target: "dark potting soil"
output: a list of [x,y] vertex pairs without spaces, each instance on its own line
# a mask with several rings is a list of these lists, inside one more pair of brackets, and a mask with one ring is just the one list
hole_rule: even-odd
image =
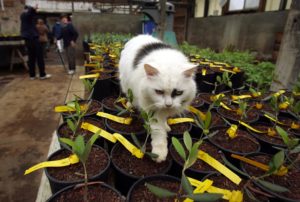
[[115,165],[121,170],[129,174],[137,177],[141,177],[148,176],[156,174],[160,174],[168,168],[170,164],[170,158],[168,155],[168,160],[165,161],[160,163],[157,163],[148,156],[146,155],[141,159],[138,158],[134,156],[127,150],[121,145],[119,145],[114,151],[111,156],[112,156],[111,159],[114,164]]
[[[144,125],[144,123],[142,119],[138,117],[134,116],[132,116],[132,120],[131,124],[128,125],[119,123],[111,120],[107,119],[107,125],[111,128],[116,131],[124,132],[129,134],[130,133],[137,133],[143,131],[144,131],[143,123]],[[122,114],[124,115],[119,115],[122,117],[129,117],[128,114]]]
[[102,104],[106,107],[110,109],[119,111],[118,107],[117,109],[116,106],[116,105],[121,108],[124,109],[123,105],[119,102],[116,102],[116,100],[120,97],[116,96],[110,96],[108,97],[107,97],[102,100]]
[[193,100],[191,104],[191,106],[196,107],[194,108],[198,108],[201,107],[204,103],[204,102],[200,96],[200,94],[197,94],[195,98]]
[[[207,153],[211,156],[216,159],[223,164],[223,161],[220,153],[217,148],[208,142],[204,142],[200,145],[199,149]],[[216,171],[215,169],[203,161],[199,159],[198,158],[194,164],[193,164],[191,168],[200,172],[203,171],[207,172],[208,171]],[[170,153],[172,153],[172,156],[176,162],[179,162],[183,167],[184,162],[177,152],[175,150],[173,146],[171,146],[171,150]],[[181,139],[181,143],[184,145],[183,141]]]
[[[300,200],[300,170],[295,169],[289,170],[287,174],[283,176],[273,175],[269,176],[263,179],[265,180],[272,183],[285,187],[290,190],[288,191],[290,192],[276,193],[279,195],[292,199],[296,200]],[[255,177],[262,176],[266,172],[256,167],[246,163],[242,163],[243,166],[246,172],[251,176],[257,176]],[[271,156],[265,155],[258,155],[254,156],[249,156],[247,157],[254,160],[268,165],[269,161],[271,160]]]
[[[159,198],[151,192],[148,189],[145,185],[146,184],[139,184],[139,186],[136,186],[134,190],[133,190],[129,201],[132,202],[173,202],[175,201],[175,197],[163,198]],[[177,193],[180,188],[180,183],[175,181],[160,180],[158,179],[156,180],[150,181],[149,184],[163,188],[169,190],[169,191]]]
[[[59,127],[58,133],[59,137],[69,138],[73,140],[74,140],[76,136],[73,136],[73,132],[72,131],[68,126],[66,123],[65,124],[64,123],[60,129]],[[84,118],[80,123],[79,125],[80,127],[82,123],[85,122],[89,123],[102,129],[105,129],[105,124],[103,120],[97,120],[88,118]],[[84,129],[80,128],[78,128],[76,134],[79,134],[83,136],[86,142],[94,135],[94,133]]]
[[[261,131],[268,131],[268,128],[271,128],[276,132],[276,134],[275,136],[271,136],[265,133],[264,134],[258,133],[254,133],[256,132],[251,131],[252,134],[255,134],[258,139],[265,141],[271,144],[274,144],[282,146],[286,147],[285,146],[285,145],[282,138],[281,137],[277,132],[276,129],[271,126],[270,126],[263,124],[258,124],[260,123],[253,125],[254,128]],[[294,136],[290,134],[287,135],[291,138],[294,138]]]
[[[69,166],[64,167],[52,168],[47,168],[48,171],[50,176],[51,176],[57,180],[62,181],[66,181],[71,182],[84,179],[84,170],[82,165],[79,161],[79,163],[73,164]],[[87,160],[86,165],[88,176],[90,178],[98,174],[108,166],[109,160],[107,155],[104,151],[104,149],[97,147],[93,147],[89,156]],[[72,153],[71,152],[67,150],[63,150],[62,152],[54,156],[50,159],[48,160],[57,160],[69,157]]]
[[190,130],[190,126],[192,126],[188,123],[177,123],[179,124],[175,124],[169,125],[171,129],[172,130],[168,133],[173,134],[181,134],[182,134],[182,136],[185,131],[189,131]]
[[[220,107],[219,106],[218,111],[223,117],[236,121],[241,120],[248,123],[251,122],[256,121],[258,118],[259,117],[257,112],[256,111],[252,109],[246,112],[246,117],[241,117],[241,115],[237,114],[236,111],[231,111],[227,110],[222,107]],[[233,105],[228,106],[233,109],[237,109],[237,107]]]
[[[109,188],[104,186],[98,185],[94,185],[92,186],[88,186],[88,201],[91,202],[96,202],[94,201],[101,202],[123,202],[126,200],[125,199],[112,189]],[[69,189],[61,194],[52,201],[54,202],[82,202],[83,200],[84,191],[84,187],[80,187],[73,189]]]
[[257,109],[256,107],[256,103],[260,103],[260,102],[250,101],[248,103],[249,107],[251,107],[251,108],[259,113],[263,113],[267,112],[273,114],[275,114],[275,112],[272,108],[268,103],[264,102],[261,103],[262,104],[262,108],[261,109]]
[[210,138],[211,141],[223,148],[234,152],[243,153],[249,153],[257,151],[259,148],[259,144],[255,138],[254,138],[245,131],[237,129],[237,135],[235,138],[231,139],[226,132],[227,128],[220,128],[222,129],[217,129],[218,133],[214,135],[214,136]]

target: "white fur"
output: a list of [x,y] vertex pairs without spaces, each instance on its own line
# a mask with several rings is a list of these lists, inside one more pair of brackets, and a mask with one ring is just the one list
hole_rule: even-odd
[[[189,77],[185,76],[183,72],[194,67],[182,53],[176,50],[167,49],[155,50],[141,60],[136,69],[133,66],[133,61],[139,48],[151,42],[159,42],[159,40],[149,35],[139,35],[127,42],[124,49],[121,54],[120,62],[119,66],[121,87],[123,92],[127,93],[128,89],[132,90],[134,98],[132,104],[136,107],[145,110],[146,112],[153,111],[155,112],[154,117],[157,121],[150,122],[151,129],[152,147],[152,152],[159,156],[155,161],[160,162],[165,160],[168,152],[167,143],[167,131],[171,131],[167,123],[167,118],[175,115],[183,111],[191,102],[195,96],[196,92],[196,85],[193,76]],[[148,64],[157,69],[159,73],[154,76],[148,76],[143,65]],[[185,92],[179,96],[171,97],[172,90],[175,89]],[[163,90],[165,95],[158,95],[154,90]],[[172,105],[170,108],[165,105]],[[181,102],[185,100],[183,104]]]

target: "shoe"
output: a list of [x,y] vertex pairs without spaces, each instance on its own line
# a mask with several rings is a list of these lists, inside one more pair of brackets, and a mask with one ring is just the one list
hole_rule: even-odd
[[52,77],[52,75],[51,74],[47,74],[44,76],[39,78],[42,80],[47,79]]
[[76,72],[73,70],[69,70],[68,73],[70,75],[72,75]]
[[35,77],[30,77],[30,80],[35,80],[37,78]]

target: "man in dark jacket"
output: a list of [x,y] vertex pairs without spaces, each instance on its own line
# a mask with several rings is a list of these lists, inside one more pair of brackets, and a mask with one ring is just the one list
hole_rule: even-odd
[[28,62],[30,79],[33,80],[36,78],[35,67],[36,62],[37,62],[39,69],[40,79],[46,79],[51,77],[51,75],[45,73],[45,65],[43,55],[42,48],[39,42],[39,35],[36,28],[35,21],[37,6],[37,4],[35,8],[34,8],[30,6],[25,6],[23,11],[20,17],[21,21],[21,35],[25,41],[25,45],[27,49],[28,53]]
[[66,15],[62,15],[61,20],[61,37],[58,37],[58,39],[63,39],[64,48],[65,48],[68,61],[69,70],[68,72],[69,74],[73,74],[75,73],[76,61],[76,52],[75,54],[76,46],[76,41],[78,37],[78,33],[77,31],[69,20],[68,16]]

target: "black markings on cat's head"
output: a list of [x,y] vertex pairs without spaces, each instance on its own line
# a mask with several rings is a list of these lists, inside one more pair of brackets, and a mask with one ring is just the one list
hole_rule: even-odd
[[161,42],[154,42],[156,43],[151,43],[144,46],[138,50],[133,62],[133,63],[134,68],[138,67],[137,66],[144,57],[157,50],[166,49],[175,49],[168,45]]
[[174,98],[174,97],[179,96],[183,94],[183,91],[181,90],[173,89],[172,94],[171,92],[171,97]]

